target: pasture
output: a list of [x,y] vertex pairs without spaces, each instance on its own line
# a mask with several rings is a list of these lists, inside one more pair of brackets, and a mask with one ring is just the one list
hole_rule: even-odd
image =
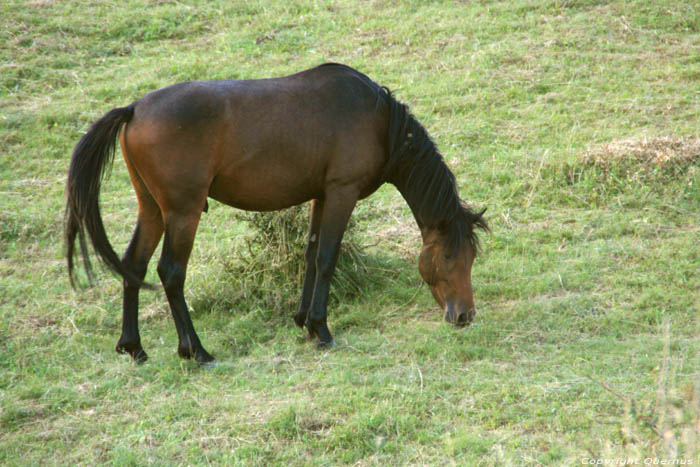
[[[0,457],[2,465],[77,464],[139,465],[204,464],[269,465],[577,465],[606,459],[700,463],[700,80],[700,9],[694,0],[348,1],[102,1],[4,0],[0,6]],[[492,233],[481,235],[482,250],[471,271],[478,314],[472,326],[460,330],[447,324],[417,270],[421,236],[406,203],[391,184],[358,204],[329,306],[329,325],[339,347],[320,352],[292,320],[301,284],[289,253],[270,255],[258,237],[267,226],[213,200],[200,223],[184,289],[198,335],[219,363],[209,371],[176,356],[177,336],[163,290],[141,291],[140,331],[150,361],[140,366],[113,351],[121,328],[122,280],[100,271],[95,288],[71,290],[62,245],[65,179],[71,151],[90,123],[112,108],[128,104],[152,90],[186,80],[262,78],[289,74],[327,61],[346,63],[391,89],[428,130],[458,180],[461,197],[477,209],[485,208]],[[136,201],[122,157],[118,154],[110,177],[102,186],[101,207],[109,238],[120,255],[126,248],[136,220]],[[153,259],[146,280],[158,283]]]

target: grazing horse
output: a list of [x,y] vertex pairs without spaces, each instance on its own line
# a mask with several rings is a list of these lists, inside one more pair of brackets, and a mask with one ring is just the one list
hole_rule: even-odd
[[[454,176],[422,126],[390,92],[353,68],[337,64],[326,64],[282,78],[230,81],[187,82],[160,89],[127,106],[111,110],[93,124],[74,148],[68,174],[65,231],[69,276],[73,285],[77,237],[88,279],[92,277],[86,234],[102,262],[123,278],[123,324],[116,351],[130,354],[137,363],[147,360],[138,331],[138,297],[140,288],[153,286],[144,282],[147,266],[162,236],[164,240],[157,271],[166,293],[179,338],[178,355],[205,364],[215,360],[203,347],[193,327],[183,292],[187,265],[201,213],[207,210],[207,197],[240,209],[256,211],[279,210],[311,200],[305,276],[294,321],[323,347],[335,344],[326,322],[329,287],[344,232],[356,202],[372,194],[386,181],[396,186],[410,207],[421,232],[423,241],[418,268],[448,321],[460,327],[470,323],[475,314],[470,271],[479,246],[475,228],[488,229],[482,211],[477,214],[459,200]],[[117,256],[106,235],[98,204],[101,182],[112,161],[117,137],[138,199],[138,217],[134,233],[122,260]]]

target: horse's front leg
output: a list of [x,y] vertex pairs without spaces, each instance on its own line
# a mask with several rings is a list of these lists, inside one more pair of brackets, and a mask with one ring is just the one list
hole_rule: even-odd
[[343,235],[357,199],[357,193],[347,190],[335,190],[328,193],[323,204],[322,215],[320,226],[318,250],[316,257],[316,270],[314,288],[306,324],[309,333],[312,338],[317,336],[319,340],[318,345],[322,347],[330,346],[335,344],[327,325],[327,307],[330,283],[335,267]]
[[294,316],[294,320],[298,327],[303,327],[306,322],[313,294],[314,286],[316,275],[316,260],[318,252],[320,226],[321,222],[323,207],[323,200],[313,200],[310,209],[310,217],[309,230],[305,255],[305,273],[301,296]]

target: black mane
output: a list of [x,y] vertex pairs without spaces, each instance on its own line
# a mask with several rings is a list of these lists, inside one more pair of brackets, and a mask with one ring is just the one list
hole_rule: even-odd
[[440,230],[446,237],[446,246],[451,254],[456,254],[467,240],[476,255],[479,243],[475,229],[488,230],[487,222],[482,218],[483,211],[476,213],[461,201],[458,194],[455,177],[446,165],[442,156],[424,128],[410,112],[407,106],[397,101],[387,88],[383,88],[390,110],[390,120],[388,134],[389,159],[384,169],[384,180],[394,184],[408,203],[419,226]]

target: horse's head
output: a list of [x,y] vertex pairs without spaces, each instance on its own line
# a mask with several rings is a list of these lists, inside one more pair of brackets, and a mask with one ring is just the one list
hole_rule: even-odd
[[445,320],[458,327],[462,327],[470,324],[475,317],[475,310],[471,279],[471,270],[476,254],[475,244],[465,240],[456,251],[452,252],[447,246],[446,235],[437,229],[423,229],[423,246],[419,261],[419,270],[422,277],[429,286],[434,297],[444,312]]

